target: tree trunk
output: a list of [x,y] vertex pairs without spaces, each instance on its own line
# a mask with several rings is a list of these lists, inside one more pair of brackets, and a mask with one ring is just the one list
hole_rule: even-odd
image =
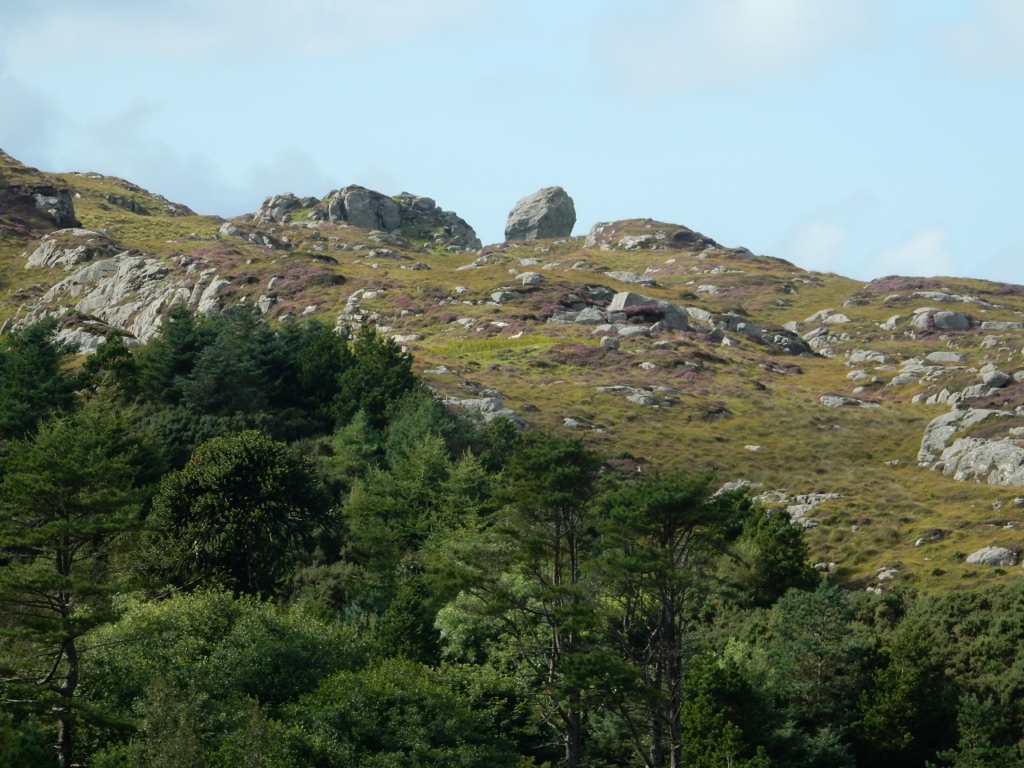
[[74,640],[70,640],[64,650],[67,666],[67,674],[64,684],[57,691],[61,698],[60,702],[55,709],[58,721],[57,747],[58,757],[58,765],[62,768],[70,768],[73,764],[73,724],[72,701],[77,686],[79,669],[77,651]]
[[578,768],[582,760],[581,751],[582,742],[581,725],[581,715],[579,709],[573,706],[566,712],[565,751],[567,768]]

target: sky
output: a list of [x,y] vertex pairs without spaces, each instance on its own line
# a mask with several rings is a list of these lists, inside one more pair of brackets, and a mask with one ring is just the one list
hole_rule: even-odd
[[404,191],[427,196],[470,222],[485,243],[502,241],[506,215],[518,199],[544,186],[561,185],[575,200],[578,236],[600,221],[642,217],[688,226],[727,245],[787,259],[801,267],[867,280],[884,275],[953,276],[1024,282],[1024,0],[515,0],[160,0],[52,0],[0,3],[0,148],[29,165],[52,171],[93,171],[122,177],[199,211],[228,217],[255,210],[265,196],[285,192],[318,196],[354,182],[392,195]]

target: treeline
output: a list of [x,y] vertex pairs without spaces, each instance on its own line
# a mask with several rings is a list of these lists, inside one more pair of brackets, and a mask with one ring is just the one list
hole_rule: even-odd
[[740,491],[719,493],[714,477],[652,472],[626,478],[579,440],[451,415],[412,373],[411,360],[395,344],[365,329],[348,340],[312,320],[272,326],[246,310],[206,319],[175,309],[157,340],[132,350],[115,334],[79,367],[49,320],[7,335],[0,356],[0,768],[45,766],[302,767],[744,766],[1021,766],[1024,729],[1024,582],[980,592],[921,597],[900,589],[880,597],[831,585],[809,567],[801,531],[782,514],[767,514]]

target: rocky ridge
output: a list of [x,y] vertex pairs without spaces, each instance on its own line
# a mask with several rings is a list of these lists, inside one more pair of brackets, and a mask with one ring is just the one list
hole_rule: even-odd
[[1017,557],[1024,544],[1016,532],[1024,520],[1024,470],[1024,287],[978,281],[889,277],[866,283],[801,270],[784,261],[725,246],[681,225],[642,219],[597,223],[584,238],[567,234],[481,246],[470,225],[427,198],[403,193],[392,198],[357,186],[342,187],[318,199],[279,195],[268,198],[252,214],[229,220],[201,216],[123,181],[98,174],[42,174],[3,160],[0,195],[27,184],[65,191],[76,226],[64,226],[31,205],[31,221],[0,220],[0,258],[9,280],[0,308],[6,329],[49,315],[61,320],[61,337],[94,351],[111,328],[142,344],[157,332],[167,309],[180,303],[207,314],[247,306],[275,321],[314,317],[345,332],[368,323],[414,353],[417,369],[450,407],[488,419],[506,416],[521,424],[570,430],[615,459],[622,472],[647,471],[644,465],[716,468],[723,480],[742,476],[776,491],[760,500],[806,528],[813,555],[839,577],[882,590],[905,579],[940,585],[952,580],[995,578],[986,557],[968,563],[966,553],[997,546]]

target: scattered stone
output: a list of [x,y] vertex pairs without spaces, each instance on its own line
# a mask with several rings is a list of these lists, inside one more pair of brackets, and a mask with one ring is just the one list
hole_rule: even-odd
[[586,307],[577,314],[574,321],[576,324],[591,325],[599,325],[606,322],[606,318],[603,312],[599,309],[595,307]]
[[963,363],[967,361],[966,356],[960,353],[949,351],[936,351],[926,355],[925,360],[929,363],[935,364],[952,363]]
[[998,370],[993,370],[984,374],[982,381],[985,386],[991,388],[1001,388],[1006,386],[1013,378],[1006,373]]
[[1015,322],[993,321],[986,321],[981,323],[981,330],[986,331],[1013,331],[1024,330],[1024,323]]
[[623,337],[631,337],[650,336],[650,329],[641,325],[626,325],[628,326],[623,326],[618,329],[618,334]]
[[892,364],[897,363],[895,359],[879,351],[865,350],[856,350],[851,355],[848,364],[855,365],[867,363],[871,363],[880,365],[885,364]]
[[518,275],[516,279],[524,286],[530,286],[542,284],[545,278],[540,273],[534,272],[525,272]]
[[604,348],[616,349],[620,349],[620,343],[618,339],[608,336],[603,336],[600,341],[600,346]]
[[642,285],[646,287],[653,287],[656,281],[648,275],[642,275],[627,271],[610,271],[604,274],[609,277],[616,280],[627,283]]
[[844,314],[838,313],[834,314],[829,314],[827,317],[823,318],[821,322],[827,325],[845,324],[851,322],[850,318]]
[[835,407],[856,406],[866,408],[878,408],[881,404],[861,400],[854,398],[831,394],[826,394],[819,397],[819,402],[828,407]]

